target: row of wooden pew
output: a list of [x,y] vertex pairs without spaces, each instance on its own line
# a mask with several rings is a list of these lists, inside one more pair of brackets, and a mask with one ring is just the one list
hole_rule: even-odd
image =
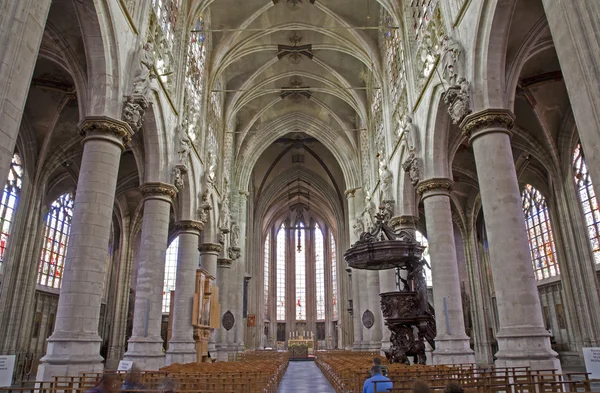
[[[531,393],[564,392],[591,392],[591,381],[586,373],[579,373],[557,374],[555,370],[532,370],[528,367],[510,367],[506,368],[488,367],[483,368],[472,364],[458,365],[435,365],[431,366],[417,365],[408,366],[398,364],[388,365],[388,377],[392,380],[394,387],[390,392],[403,393],[410,393],[416,380],[422,380],[428,383],[432,393],[442,392],[447,384],[451,382],[457,383],[462,386],[466,393]],[[361,392],[364,381],[370,376],[369,372],[374,357],[379,357],[378,353],[366,352],[356,352],[330,351],[317,353],[315,360],[317,365],[334,388],[337,393],[348,393]]]

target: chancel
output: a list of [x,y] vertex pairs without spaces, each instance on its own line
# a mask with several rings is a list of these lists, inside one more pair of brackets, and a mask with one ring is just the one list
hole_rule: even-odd
[[[117,368],[133,368],[147,390],[244,391],[360,391],[370,369],[383,363],[396,392],[410,389],[419,369],[436,381],[456,381],[482,393],[492,392],[491,377],[506,375],[500,386],[517,391],[587,390],[592,364],[584,355],[600,349],[600,212],[596,192],[600,192],[600,1],[590,0],[0,0],[0,173],[5,185],[0,203],[0,361],[15,365],[0,371],[0,381],[28,389],[36,384],[74,393],[101,381],[106,391]],[[158,382],[156,371],[171,373],[173,380]]]

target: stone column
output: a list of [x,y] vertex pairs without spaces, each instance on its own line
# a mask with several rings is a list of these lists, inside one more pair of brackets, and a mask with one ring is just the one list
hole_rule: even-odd
[[531,259],[519,188],[510,141],[510,131],[514,123],[514,115],[508,111],[500,109],[487,109],[466,117],[461,124],[462,132],[469,138],[473,147],[476,163],[483,210],[485,219],[494,284],[497,300],[500,329],[497,335],[499,350],[496,354],[496,365],[503,367],[527,365],[536,368],[560,370],[560,363],[550,345],[549,334],[544,326],[538,292]]
[[80,126],[84,147],[74,206],[71,228],[58,304],[54,333],[49,337],[46,355],[41,360],[37,376],[37,381],[46,381],[55,376],[76,375],[81,371],[92,372],[99,372],[103,370],[102,358],[99,354],[101,339],[98,333],[99,319],[109,240],[117,178],[121,154],[132,133],[131,128],[124,122],[104,117],[88,117],[81,122]]
[[219,291],[220,315],[221,320],[217,338],[216,349],[218,354],[216,358],[220,361],[227,361],[228,359],[229,348],[228,341],[228,334],[230,330],[226,322],[224,325],[224,315],[230,311],[229,308],[230,306],[227,294],[229,288],[227,283],[231,280],[232,272],[231,266],[233,261],[220,255],[217,259],[217,283]]
[[[351,296],[353,313],[352,311],[353,324],[354,342],[352,346],[353,350],[360,350],[362,347],[362,326],[359,313],[360,307],[360,287],[358,269],[351,269],[351,281],[352,291]],[[353,226],[357,220],[356,218],[355,199],[355,195],[356,189],[351,189],[345,191],[348,203],[348,208],[350,244],[354,244],[358,239],[353,229]]]
[[2,50],[0,56],[0,184],[5,184],[14,152],[17,137],[32,77],[44,31],[48,13],[52,0],[20,0],[18,1],[4,1],[0,3],[0,46]]
[[366,286],[368,294],[368,304],[361,317],[368,311],[372,312],[374,318],[372,327],[366,330],[366,335],[368,338],[368,350],[377,351],[381,349],[382,331],[383,324],[382,321],[383,320],[380,302],[380,289],[379,272],[369,270],[365,272],[362,272],[366,278]]
[[176,363],[184,364],[196,361],[197,357],[193,334],[194,330],[192,324],[193,300],[195,292],[196,278],[196,272],[199,265],[199,257],[198,244],[200,233],[203,228],[203,224],[196,221],[180,221],[176,226],[179,236],[179,242],[176,277],[176,283],[172,324],[172,335],[167,349],[165,365]]
[[464,319],[458,269],[450,201],[450,192],[452,188],[452,181],[447,179],[434,179],[419,182],[417,192],[421,194],[424,205],[428,239],[432,265],[433,288],[437,330],[436,347],[434,354],[434,364],[445,364],[474,363],[474,354],[470,347],[469,337],[465,333]]
[[[249,194],[247,191],[239,190],[239,209],[238,216],[240,256],[236,262],[236,279],[234,293],[237,294],[236,303],[236,328],[235,341],[238,352],[243,352],[246,346],[245,341],[245,330],[246,326],[245,319],[243,315],[244,297],[244,285],[246,277],[248,253],[248,245],[246,244],[247,224],[247,202]],[[247,307],[250,299],[248,298]],[[250,291],[248,287],[248,296]]]
[[[198,248],[200,255],[200,266],[206,270],[211,275],[215,278],[215,284],[218,284],[217,275],[217,260],[222,248],[221,244],[213,243],[202,243]],[[218,331],[214,329],[209,338],[208,350],[216,359],[217,353],[216,344]],[[217,294],[213,294],[214,297]]]
[[135,366],[143,370],[157,370],[164,365],[163,340],[161,336],[162,310],[162,294],[164,282],[165,258],[167,246],[171,203],[176,194],[176,188],[169,184],[155,182],[142,185],[140,189],[144,198],[144,205],[141,240],[134,310],[133,332],[128,342],[128,350],[125,354],[124,360],[133,361]]

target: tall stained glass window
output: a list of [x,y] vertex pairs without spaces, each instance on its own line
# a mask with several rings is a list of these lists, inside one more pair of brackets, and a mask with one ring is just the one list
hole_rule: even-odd
[[268,317],[268,309],[269,287],[269,280],[270,248],[270,231],[266,237],[264,247],[264,313],[265,317]]
[[531,185],[527,184],[523,190],[522,195],[522,200],[526,226],[535,276],[538,280],[558,275],[559,271],[556,256],[556,252],[548,208],[545,199],[541,193]]
[[295,272],[296,294],[296,320],[306,320],[306,240],[306,236],[304,228],[304,224],[300,222],[296,231],[297,240],[298,244],[295,259]]
[[73,211],[73,196],[70,192],[59,197],[51,204],[50,209],[46,216],[46,222],[43,240],[44,242],[39,265],[37,281],[38,284],[52,288],[60,288],[63,272],[64,263],[70,230]]
[[317,223],[315,229],[315,243],[316,287],[316,315],[317,320],[325,320],[325,269],[324,246],[324,239],[323,232]]
[[0,211],[0,223],[1,227],[0,240],[0,272],[2,272],[3,260],[4,262],[6,248],[10,234],[11,225],[14,219],[16,208],[22,187],[23,169],[21,159],[18,154],[14,154],[12,160],[8,175],[7,180],[2,196]]
[[[426,247],[423,253],[423,257],[427,262],[431,267],[431,262],[428,245],[428,242],[426,238],[421,232],[417,231],[416,232],[416,239],[421,245]],[[432,286],[432,276],[431,269],[426,266],[425,267],[426,280],[427,286]]]
[[285,226],[283,223],[277,234],[277,269],[276,273],[277,297],[277,304],[276,308],[277,318],[278,321],[285,321],[286,317],[285,277],[286,273],[286,249],[285,245],[286,239],[286,231]]
[[204,88],[206,70],[206,55],[207,55],[205,42],[206,38],[205,31],[205,22],[201,16],[196,22],[193,30],[190,34],[190,40],[188,44],[188,54],[186,83],[189,96],[192,101],[195,105],[200,105],[201,103],[202,92]]
[[175,290],[176,284],[176,274],[178,257],[179,237],[176,237],[169,246],[166,251],[165,264],[165,268],[163,290],[162,313],[170,313],[170,305],[171,291]]
[[172,43],[175,39],[175,31],[178,19],[180,2],[179,0],[152,0],[152,4],[161,28],[165,37],[167,43]]
[[335,320],[338,318],[338,308],[337,301],[338,297],[337,272],[336,243],[332,233],[330,233],[330,243],[331,257],[332,279],[332,299],[333,303],[332,312],[332,319]]
[[384,34],[385,43],[384,41],[386,66],[388,77],[390,84],[390,94],[392,101],[392,107],[395,108],[406,82],[406,76],[404,52],[404,46],[402,40],[402,30],[394,26],[393,20],[386,12],[382,22],[388,27]]
[[585,162],[583,151],[580,143],[578,143],[574,151],[573,162],[574,177],[578,190],[579,197],[585,218],[588,233],[594,257],[595,263],[600,263],[600,212],[591,177]]

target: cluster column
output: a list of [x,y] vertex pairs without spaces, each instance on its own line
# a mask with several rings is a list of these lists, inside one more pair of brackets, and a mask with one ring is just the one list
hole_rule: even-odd
[[58,304],[54,333],[49,337],[46,355],[41,360],[37,376],[37,381],[46,381],[55,376],[78,375],[79,371],[98,372],[103,370],[102,358],[99,354],[101,342],[98,332],[99,318],[108,251],[109,238],[119,164],[124,145],[132,135],[132,129],[124,122],[104,117],[87,117],[80,125],[84,147],[75,200],[71,228]]
[[133,361],[135,366],[143,370],[157,370],[164,365],[163,340],[161,336],[162,308],[162,294],[164,281],[165,259],[168,240],[168,234],[171,203],[176,194],[176,189],[173,185],[155,182],[142,185],[140,189],[144,198],[144,207],[138,272],[135,296],[134,317],[132,337],[128,340],[128,350],[125,354],[124,360]]
[[[206,270],[211,276],[215,277],[216,282],[218,285],[217,266],[217,260],[222,248],[221,244],[213,243],[202,243],[198,248],[200,255],[200,266]],[[211,334],[209,338],[208,350],[215,359],[217,355],[216,344],[218,330],[215,329]]]
[[183,364],[197,361],[192,321],[193,298],[195,293],[196,277],[196,271],[199,265],[199,256],[198,245],[200,233],[203,228],[203,223],[195,221],[180,221],[176,226],[179,236],[179,242],[176,277],[176,284],[174,300],[172,335],[169,344],[165,364],[169,365],[175,363]]
[[[353,329],[354,337],[353,350],[361,350],[362,344],[362,327],[360,323],[360,318],[359,314],[360,306],[359,307],[360,298],[359,271],[356,269],[351,269],[351,286]],[[358,239],[353,227],[356,221],[355,196],[356,189],[351,189],[345,191],[348,203],[348,208],[350,243],[351,244],[355,243]]]
[[536,368],[561,370],[556,352],[551,349],[548,331],[544,327],[540,302],[529,249],[520,193],[510,142],[510,131],[514,123],[514,116],[510,111],[499,109],[488,109],[468,116],[461,123],[462,132],[470,139],[475,157],[490,254],[494,284],[497,300],[500,327],[497,337],[499,350],[496,354],[496,365],[503,367],[520,366],[529,366]]
[[434,178],[419,182],[417,190],[422,196],[425,210],[425,214],[432,266],[433,289],[437,328],[436,347],[434,353],[434,364],[449,364],[474,363],[474,354],[470,347],[469,337],[465,334],[465,329],[454,233],[450,201],[450,193],[453,184],[451,180]]

